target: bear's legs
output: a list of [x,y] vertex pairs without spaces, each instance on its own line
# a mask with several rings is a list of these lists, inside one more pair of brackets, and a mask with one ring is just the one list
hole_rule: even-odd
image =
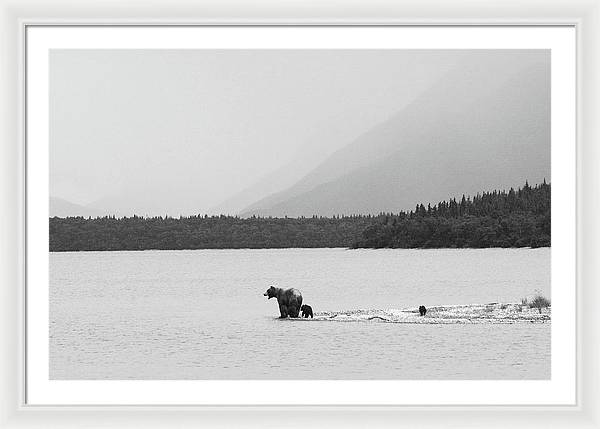
[[289,306],[288,309],[290,317],[295,318],[297,318],[299,315],[299,310],[298,308],[294,306]]
[[280,310],[280,318],[287,318],[288,316],[288,311],[287,306],[286,306],[282,304],[279,306]]

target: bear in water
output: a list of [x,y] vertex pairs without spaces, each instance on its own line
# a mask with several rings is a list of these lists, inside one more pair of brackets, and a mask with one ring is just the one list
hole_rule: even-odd
[[302,317],[307,318],[310,316],[310,318],[313,318],[313,314],[312,307],[308,305],[302,305],[301,308],[302,313]]
[[427,311],[428,310],[424,307],[426,306],[421,305],[419,308],[420,317],[421,316],[425,316]]
[[272,286],[263,294],[269,298],[267,299],[277,298],[280,314],[280,318],[285,318],[289,317],[296,318],[299,316],[300,309],[302,305],[302,296],[299,290],[293,288],[284,290],[284,289]]

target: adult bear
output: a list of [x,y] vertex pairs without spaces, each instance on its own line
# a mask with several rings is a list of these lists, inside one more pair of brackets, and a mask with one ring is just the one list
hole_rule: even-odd
[[284,289],[272,286],[263,294],[269,298],[267,299],[277,298],[280,312],[280,318],[286,318],[289,316],[295,318],[299,317],[300,308],[302,304],[302,296],[300,291],[293,288],[284,290]]

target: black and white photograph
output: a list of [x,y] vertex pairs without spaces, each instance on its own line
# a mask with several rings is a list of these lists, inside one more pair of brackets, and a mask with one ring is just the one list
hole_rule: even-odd
[[49,116],[49,380],[549,380],[551,376],[552,279],[551,266],[551,52],[547,49],[50,49],[48,58]]

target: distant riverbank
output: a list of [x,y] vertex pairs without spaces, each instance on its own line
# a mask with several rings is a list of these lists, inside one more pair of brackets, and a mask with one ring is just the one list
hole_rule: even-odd
[[55,217],[49,219],[50,251],[188,250],[198,249],[329,248],[472,248],[550,247],[550,213],[550,184],[545,183],[532,187],[527,184],[521,189],[500,192],[496,191],[441,202],[433,206],[417,205],[414,211],[373,215],[345,215],[290,218],[219,216],[202,215],[176,218],[168,217],[142,217],[138,216],[118,218],[111,216],[94,218],[72,217],[63,218]]
[[454,305],[446,306],[433,306],[428,308],[426,316],[420,316],[417,308],[378,310],[353,310],[330,312],[321,312],[316,314],[313,320],[347,322],[378,322],[416,324],[502,324],[525,323],[545,323],[551,321],[551,307],[539,310],[520,303],[491,303],[488,304]]

